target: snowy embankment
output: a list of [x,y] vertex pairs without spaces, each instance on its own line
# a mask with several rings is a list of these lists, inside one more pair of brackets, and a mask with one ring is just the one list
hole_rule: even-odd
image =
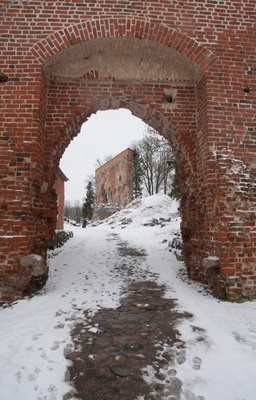
[[[45,288],[32,298],[20,300],[11,306],[0,310],[0,336],[1,346],[0,369],[0,391],[2,400],[60,400],[70,388],[66,374],[68,363],[64,355],[73,347],[70,332],[74,324],[82,318],[84,310],[90,310],[93,315],[101,307],[117,307],[127,282],[126,277],[118,274],[116,266],[121,264],[123,259],[117,250],[118,244],[123,242],[146,253],[145,257],[132,272],[132,280],[143,280],[143,270],[154,274],[156,281],[167,286],[166,297],[177,298],[177,310],[191,312],[194,317],[180,322],[178,328],[181,334],[181,338],[186,344],[184,362],[176,365],[177,376],[183,383],[182,400],[251,400],[255,398],[256,388],[256,302],[241,304],[232,304],[214,299],[201,285],[187,280],[184,265],[178,261],[168,246],[173,237],[177,237],[180,222],[177,210],[177,204],[164,195],[157,195],[133,202],[130,206],[101,223],[83,229],[79,227],[65,227],[74,231],[74,236],[62,248],[50,253],[49,263],[50,276]],[[148,375],[147,380],[154,379]]]

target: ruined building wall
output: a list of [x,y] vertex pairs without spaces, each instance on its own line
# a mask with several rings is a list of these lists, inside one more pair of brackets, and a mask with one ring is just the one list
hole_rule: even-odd
[[133,197],[134,158],[134,153],[130,148],[125,150],[97,169],[95,174],[96,180],[96,204],[103,204],[107,203],[116,205],[122,208],[132,201]]

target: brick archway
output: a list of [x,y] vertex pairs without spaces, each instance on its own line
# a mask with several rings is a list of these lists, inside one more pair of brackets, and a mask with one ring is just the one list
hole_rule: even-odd
[[135,18],[131,19],[127,16],[118,17],[112,18],[99,16],[98,18],[94,16],[93,18],[72,26],[67,27],[52,33],[45,38],[34,45],[30,51],[41,64],[63,50],[84,42],[101,38],[131,37],[139,39],[143,39],[155,42],[176,50],[183,54],[187,57],[192,60],[205,70],[209,69],[215,62],[217,57],[214,53],[187,35],[183,33],[171,28],[164,24],[156,23],[145,18]]
[[[4,36],[7,23],[11,26],[3,59],[2,85],[4,98],[2,119],[4,128],[2,140],[3,156],[1,160],[2,175],[0,214],[3,221],[1,267],[2,284],[0,294],[1,299],[14,299],[43,285],[48,276],[45,266],[46,247],[55,227],[56,211],[56,196],[52,189],[56,168],[65,149],[89,116],[99,110],[126,108],[156,129],[169,140],[175,152],[182,191],[181,209],[184,252],[190,277],[211,284],[217,296],[231,298],[254,297],[256,293],[255,264],[255,173],[256,163],[253,133],[253,106],[255,99],[251,90],[254,70],[250,67],[254,52],[254,40],[250,34],[253,24],[249,6],[247,26],[234,31],[228,9],[223,10],[209,3],[202,9],[200,3],[181,7],[175,3],[169,10],[164,1],[150,7],[147,1],[119,6],[118,0],[109,9],[104,2],[98,1],[98,11],[89,5],[71,2],[36,4],[33,15],[28,2],[10,3],[6,0],[0,12],[6,22],[1,30]],[[206,19],[206,15],[224,18],[229,29],[226,33]],[[13,53],[13,33],[19,38],[16,53]],[[233,61],[240,54],[244,56],[236,67]],[[41,19],[40,30],[36,23],[36,16]],[[239,34],[239,47],[234,41]],[[223,47],[223,40],[231,44]],[[212,32],[203,27],[208,24]]]

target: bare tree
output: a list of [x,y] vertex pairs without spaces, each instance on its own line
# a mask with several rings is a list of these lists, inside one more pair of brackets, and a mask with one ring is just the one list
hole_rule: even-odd
[[106,157],[105,155],[103,159],[96,158],[98,159],[96,159],[95,168],[99,168],[100,167],[109,161],[114,157],[116,156],[111,155],[107,155]]
[[75,200],[74,202],[73,211],[73,219],[78,223],[80,223],[82,220],[82,206],[80,201],[79,200]]
[[73,203],[73,205],[70,201],[66,201],[64,207],[64,218],[68,220],[72,220],[76,222],[76,223],[80,223],[82,218],[82,206],[79,200],[75,200]]
[[154,129],[147,127],[147,128],[143,137],[140,141],[133,142],[132,149],[135,150],[139,158],[140,168],[142,172],[142,179],[148,195],[152,195],[161,191],[167,193],[171,188],[172,174],[174,167],[174,157],[170,146],[167,140],[159,135]]
[[67,219],[71,219],[72,217],[72,206],[71,201],[65,201],[64,208],[64,217]]

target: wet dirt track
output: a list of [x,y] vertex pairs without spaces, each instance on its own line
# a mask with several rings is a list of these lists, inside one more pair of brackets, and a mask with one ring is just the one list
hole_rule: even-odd
[[[83,400],[133,400],[137,399],[150,400],[158,400],[162,399],[173,400],[180,399],[182,383],[176,376],[175,362],[182,362],[185,344],[179,338],[179,334],[176,328],[177,321],[181,318],[189,318],[190,314],[182,314],[175,311],[175,299],[164,299],[165,287],[151,281],[129,283],[127,293],[121,300],[121,305],[116,309],[102,309],[95,314],[87,311],[84,315],[84,322],[76,325],[72,333],[76,349],[65,356],[73,363],[69,368],[70,380],[76,391],[75,398]],[[65,397],[74,399],[74,394]],[[146,382],[148,376],[149,382]]]

